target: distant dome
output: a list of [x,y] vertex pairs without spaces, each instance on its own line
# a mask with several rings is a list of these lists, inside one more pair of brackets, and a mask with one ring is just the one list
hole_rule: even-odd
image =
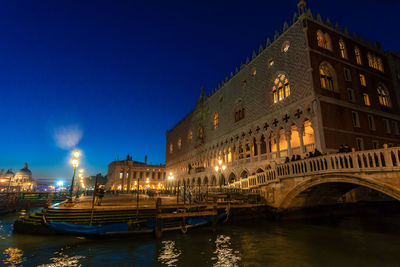
[[5,175],[8,176],[13,176],[14,174],[10,168],[9,171],[8,169]]
[[16,175],[17,176],[27,176],[32,177],[32,173],[28,168],[28,166],[26,162],[22,169],[17,172]]

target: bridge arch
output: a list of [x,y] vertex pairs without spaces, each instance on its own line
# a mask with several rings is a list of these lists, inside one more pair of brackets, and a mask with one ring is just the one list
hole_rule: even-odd
[[339,198],[351,190],[359,186],[369,188],[381,193],[392,198],[400,201],[400,190],[392,185],[386,184],[370,179],[349,175],[318,175],[298,184],[285,195],[278,206],[280,210],[284,210],[296,208],[302,208],[323,205],[332,205],[336,203]]

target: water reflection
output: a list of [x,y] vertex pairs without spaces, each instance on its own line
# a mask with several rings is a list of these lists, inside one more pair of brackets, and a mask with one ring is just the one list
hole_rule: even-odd
[[71,266],[82,266],[79,264],[79,260],[86,257],[82,256],[69,256],[61,251],[59,252],[55,252],[56,257],[53,257],[49,259],[53,262],[48,264],[38,265],[41,267],[52,267]]
[[216,250],[213,253],[217,255],[213,257],[212,258],[213,261],[216,261],[213,266],[217,267],[228,266],[239,266],[238,264],[241,260],[241,258],[236,254],[239,254],[239,251],[234,251],[231,247],[231,238],[228,236],[223,235],[219,235],[216,240],[215,242],[216,246]]
[[177,266],[178,259],[182,252],[175,247],[175,242],[171,240],[167,240],[169,241],[162,241],[163,246],[160,252],[158,259],[159,262],[164,264],[168,266]]
[[3,262],[4,265],[11,266],[15,266],[25,261],[27,259],[23,257],[23,251],[17,248],[10,248],[12,247],[8,248],[4,251],[3,252],[4,257]]

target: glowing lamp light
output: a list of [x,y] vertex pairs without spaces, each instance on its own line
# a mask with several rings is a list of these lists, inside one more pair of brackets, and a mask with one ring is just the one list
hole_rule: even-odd
[[222,160],[219,160],[218,164],[221,165],[222,164]]
[[224,164],[222,167],[222,170],[225,170],[226,168],[226,166]]
[[217,172],[219,170],[219,166],[216,166],[215,169]]
[[77,159],[73,159],[71,162],[74,168],[75,166],[75,168],[79,165],[79,161]]
[[3,184],[6,180],[4,179],[2,179],[0,180]]
[[77,158],[80,156],[80,151],[79,150],[75,150],[73,153],[73,155],[76,159]]

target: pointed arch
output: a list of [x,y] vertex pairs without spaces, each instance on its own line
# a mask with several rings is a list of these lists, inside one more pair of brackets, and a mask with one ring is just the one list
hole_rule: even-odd
[[340,38],[339,43],[340,54],[342,58],[347,59],[347,53],[346,46],[343,40],[341,39]]
[[288,77],[286,73],[282,72],[278,72],[273,80],[272,93],[272,95],[273,103],[277,103],[281,101],[290,96],[290,85]]
[[388,89],[381,83],[379,85],[378,83],[377,92],[378,96],[380,105],[383,106],[387,107],[391,107],[391,101]]
[[335,72],[333,68],[330,64],[326,62],[322,62],[319,67],[320,79],[321,87],[328,90],[337,92],[338,90],[336,84],[336,76]]

